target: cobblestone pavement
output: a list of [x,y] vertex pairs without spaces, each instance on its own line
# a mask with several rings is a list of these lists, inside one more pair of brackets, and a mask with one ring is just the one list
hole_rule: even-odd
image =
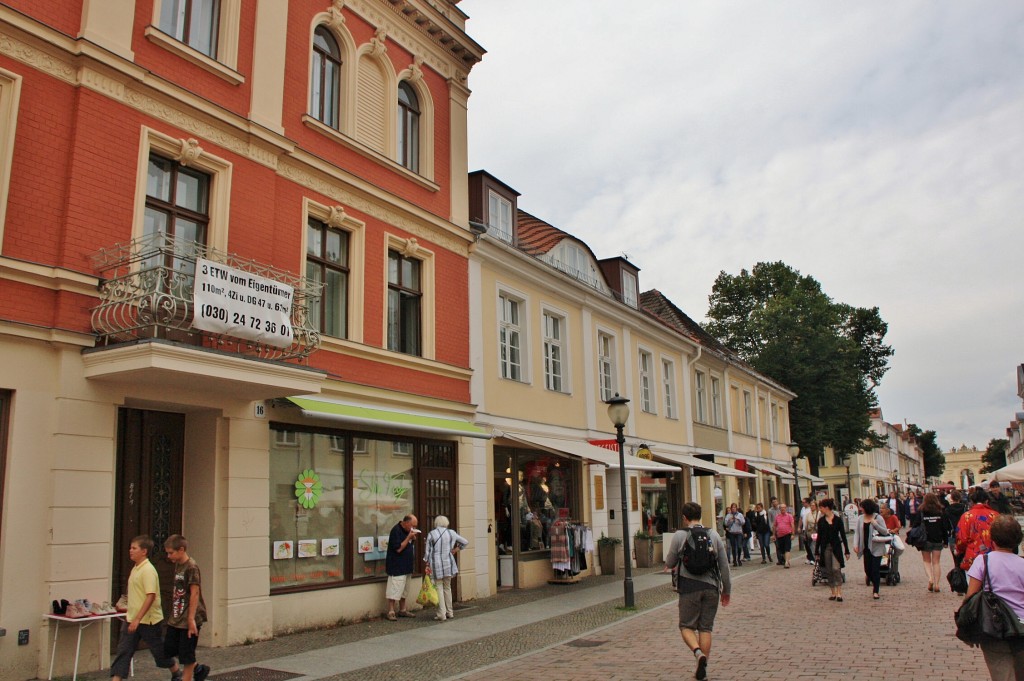
[[[878,602],[871,598],[871,589],[864,585],[862,562],[854,560],[848,565],[843,603],[830,602],[828,586],[811,586],[811,567],[794,562],[792,569],[774,567],[753,571],[741,567],[730,605],[718,611],[707,677],[716,681],[827,679],[834,681],[916,678],[941,679],[981,679],[989,677],[979,648],[968,648],[953,636],[952,616],[961,599],[944,585],[942,593],[930,593],[919,552],[910,548],[901,558],[902,583],[891,587],[882,585]],[[569,681],[691,679],[695,662],[679,638],[675,602],[543,650],[452,678],[477,681],[505,679]],[[953,566],[947,553],[943,565],[943,575]]]
[[[478,615],[493,617],[502,610],[551,598],[563,603],[582,602],[590,589],[600,588],[610,599],[553,617],[537,616],[517,628],[494,634],[462,634],[463,640],[453,645],[446,636],[455,634],[454,623],[437,623],[425,612],[415,619],[388,622],[379,620],[287,636],[246,646],[200,650],[199,659],[214,668],[210,681],[257,681],[255,672],[246,678],[243,668],[289,669],[285,662],[302,655],[341,658],[357,649],[350,645],[397,633],[436,642],[428,651],[404,656],[401,636],[392,648],[394,660],[365,666],[341,672],[289,677],[299,681],[369,681],[494,680],[691,679],[694,661],[679,639],[675,596],[655,570],[636,570],[637,583],[657,586],[636,591],[636,611],[622,610],[621,575],[594,577],[572,586],[547,586],[536,590],[512,592],[460,605],[456,621],[464,632]],[[829,602],[827,585],[810,586],[811,568],[794,560],[791,570],[752,562],[735,572],[732,604],[719,610],[708,678],[721,681],[829,678],[833,681],[916,676],[944,679],[986,677],[982,655],[953,638],[952,614],[960,599],[948,591],[930,594],[919,554],[911,548],[901,561],[902,584],[881,588],[881,600],[872,601],[859,560],[848,565],[844,604]],[[138,654],[136,681],[165,681],[167,673],[153,669],[149,654]],[[107,673],[93,673],[79,679],[106,679]],[[946,554],[942,572],[952,567]]]

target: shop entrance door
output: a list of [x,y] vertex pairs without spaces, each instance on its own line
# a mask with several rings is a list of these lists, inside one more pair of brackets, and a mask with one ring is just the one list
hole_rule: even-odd
[[167,537],[181,531],[183,456],[185,418],[183,414],[123,408],[119,410],[113,566],[113,600],[127,592],[127,581],[133,566],[128,556],[129,543],[135,536],[148,534],[156,544],[149,558],[160,575],[161,600],[165,613],[169,610],[174,568],[166,559],[162,544]]
[[[420,500],[421,515],[419,516],[420,526],[424,537],[433,527],[434,520],[439,514],[448,517],[454,530],[462,534],[456,515],[457,503],[455,465],[455,447],[450,444],[429,444],[424,447],[420,466],[419,487],[416,498]],[[458,579],[452,581],[453,600],[458,600]],[[422,559],[423,551],[426,547],[421,546],[418,558]]]

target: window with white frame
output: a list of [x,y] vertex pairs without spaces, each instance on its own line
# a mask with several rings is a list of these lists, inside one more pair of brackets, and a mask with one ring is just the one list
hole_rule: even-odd
[[771,408],[771,420],[773,440],[777,442],[781,440],[779,430],[779,425],[778,412],[779,408],[777,403],[772,403]]
[[702,371],[695,371],[695,389],[696,397],[695,401],[696,415],[697,422],[702,423],[707,423],[707,395],[706,374]]
[[493,191],[488,191],[488,232],[504,242],[511,243],[513,238],[512,225],[512,202]]
[[220,16],[220,0],[163,0],[160,10],[159,29],[211,58],[216,58]]
[[721,380],[716,377],[711,377],[711,407],[712,425],[721,427],[723,423],[722,416],[722,407]]
[[743,393],[744,429],[745,434],[753,434],[752,392],[744,390]]
[[397,139],[398,162],[413,172],[418,172],[420,163],[420,120],[421,114],[418,96],[412,86],[406,81],[402,81],[398,86]]
[[564,348],[565,318],[551,312],[545,311],[543,315],[543,334],[545,386],[548,390],[567,393],[564,368]]
[[641,350],[638,357],[641,400],[641,408],[644,412],[651,413],[656,412],[652,389],[652,370],[653,358],[650,352]]
[[675,392],[675,382],[674,363],[668,360],[662,360],[662,376],[665,411],[665,415],[669,418],[677,418]]
[[523,371],[521,313],[522,302],[506,294],[499,294],[499,347],[501,377],[518,381],[523,381]]
[[626,271],[622,271],[622,294],[624,303],[636,309],[638,301],[638,283],[636,275],[631,272]]
[[612,398],[615,393],[615,374],[614,339],[609,334],[598,333],[598,366],[600,397],[603,402]]
[[340,125],[341,74],[342,70],[341,52],[335,39],[326,26],[318,26],[314,32],[310,90],[310,115],[336,130]]

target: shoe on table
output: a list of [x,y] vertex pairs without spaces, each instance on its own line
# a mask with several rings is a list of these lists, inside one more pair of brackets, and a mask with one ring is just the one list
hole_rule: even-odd
[[194,681],[205,681],[210,671],[210,666],[203,664],[197,664],[194,670],[193,677]]

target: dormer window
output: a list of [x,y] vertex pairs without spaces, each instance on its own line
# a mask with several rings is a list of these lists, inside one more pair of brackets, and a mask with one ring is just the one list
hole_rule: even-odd
[[622,298],[624,303],[632,307],[636,308],[638,303],[638,284],[636,275],[623,269],[622,274]]
[[579,243],[564,239],[553,253],[553,263],[558,269],[595,288],[603,290],[598,272],[588,252]]
[[488,191],[488,233],[492,234],[497,238],[507,243],[512,243],[512,203],[508,200],[493,191]]

